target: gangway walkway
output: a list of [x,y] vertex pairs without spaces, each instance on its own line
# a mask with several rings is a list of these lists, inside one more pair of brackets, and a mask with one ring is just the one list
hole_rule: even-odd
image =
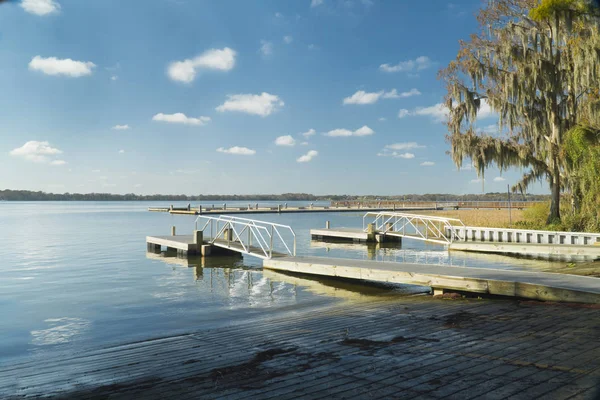
[[290,226],[263,221],[223,215],[216,217],[199,215],[195,222],[196,231],[203,232],[204,241],[212,245],[265,259],[278,255],[296,256],[296,234]]
[[[400,237],[405,237],[442,244],[449,244],[456,240],[464,240],[460,233],[464,231],[465,225],[458,219],[434,216],[413,214],[394,212],[367,212],[363,217],[363,232],[367,232],[374,228],[377,233],[389,236]],[[371,224],[373,228],[369,228]]]

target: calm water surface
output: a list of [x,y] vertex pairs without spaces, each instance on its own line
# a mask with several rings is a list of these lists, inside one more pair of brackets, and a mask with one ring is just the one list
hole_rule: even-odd
[[[367,299],[373,296],[400,296],[417,292],[417,288],[389,287],[373,287],[289,276],[261,270],[261,261],[254,258],[199,258],[181,259],[146,253],[145,236],[150,235],[168,235],[173,224],[179,234],[192,233],[195,217],[146,212],[148,206],[165,206],[166,202],[0,202],[0,359],[30,356],[50,351],[77,351],[87,348],[193,331],[197,329],[238,323],[250,319],[257,320],[278,313],[292,313],[302,308],[321,307],[334,302]],[[297,255],[308,255],[491,268],[527,269],[548,269],[549,262],[515,259],[507,257],[464,253],[449,253],[441,246],[405,240],[402,248],[310,242],[310,228],[322,227],[328,219],[333,226],[358,227],[362,225],[362,213],[319,213],[315,214],[268,214],[253,217],[293,226],[298,238]],[[306,204],[288,201],[289,205]]]

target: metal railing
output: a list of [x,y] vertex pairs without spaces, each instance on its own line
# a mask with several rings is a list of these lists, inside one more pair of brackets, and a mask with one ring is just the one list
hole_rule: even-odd
[[[195,222],[195,229],[203,232],[204,240],[215,246],[226,248],[246,254],[265,259],[271,259],[274,253],[296,256],[296,234],[290,226],[263,221],[225,215],[215,216],[209,216],[199,215]],[[199,230],[199,221],[205,221]],[[282,251],[275,251],[276,247]]]
[[449,244],[456,240],[462,240],[461,231],[465,226],[460,219],[431,216],[411,214],[395,212],[367,212],[363,217],[363,231],[367,232],[371,223],[378,234],[386,234],[391,236],[408,237],[415,239],[444,244]]

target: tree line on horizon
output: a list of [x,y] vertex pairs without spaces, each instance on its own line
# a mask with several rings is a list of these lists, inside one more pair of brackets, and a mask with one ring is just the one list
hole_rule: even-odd
[[[87,193],[83,194],[77,193],[48,193],[40,191],[16,190],[0,190],[0,200],[11,201],[247,201],[251,200],[276,201],[391,201],[507,201],[507,193],[496,192],[481,194],[467,194],[463,195],[447,194],[430,194],[382,195],[316,195],[304,193],[266,194],[236,195],[171,195],[159,194],[145,195],[135,194]],[[549,199],[549,195],[527,195],[525,196],[513,196],[514,201],[544,201]]]

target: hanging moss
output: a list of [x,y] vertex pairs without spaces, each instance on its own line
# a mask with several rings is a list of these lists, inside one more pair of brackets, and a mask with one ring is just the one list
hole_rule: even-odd
[[[598,83],[600,76],[600,19],[586,11],[586,0],[495,0],[482,9],[478,17],[481,27],[481,33],[462,43],[457,57],[441,74],[447,83],[446,103],[450,109],[448,123],[448,139],[452,147],[451,154],[456,165],[460,167],[465,159],[470,159],[481,177],[492,164],[500,168],[521,167],[527,171],[512,190],[523,190],[536,180],[547,179],[554,193],[549,220],[559,218],[560,189],[577,195],[571,184],[570,174],[575,174],[573,168],[569,168],[561,155],[566,133],[582,122],[600,120],[599,111]],[[485,101],[499,116],[499,128],[505,137],[493,137],[477,130],[477,117]]]

